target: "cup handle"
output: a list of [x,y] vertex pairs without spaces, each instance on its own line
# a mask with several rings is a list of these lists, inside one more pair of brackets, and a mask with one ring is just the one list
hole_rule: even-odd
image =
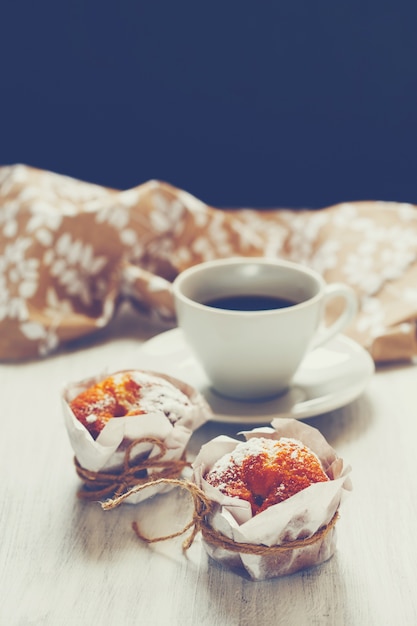
[[353,289],[346,285],[341,283],[333,283],[326,286],[322,304],[322,314],[324,317],[324,312],[327,304],[332,300],[338,297],[342,297],[345,302],[345,307],[337,319],[333,323],[328,326],[324,326],[319,329],[310,346],[310,351],[328,342],[333,337],[344,329],[354,317],[357,313],[358,307],[357,297]]

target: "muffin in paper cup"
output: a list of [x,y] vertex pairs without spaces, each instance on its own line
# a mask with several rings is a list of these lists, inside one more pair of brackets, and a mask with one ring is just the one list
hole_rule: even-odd
[[[167,467],[179,474],[184,464],[185,450],[192,433],[204,423],[211,415],[210,407],[199,392],[184,382],[162,373],[131,369],[98,376],[67,384],[62,391],[62,404],[65,424],[74,453],[77,472],[86,482],[78,496],[97,500],[127,491],[137,482],[151,482],[159,478]],[[169,488],[159,485],[128,496],[125,502],[137,503]],[[113,475],[117,487],[106,490],[105,485],[112,482]],[[130,475],[130,484],[126,483],[125,469]],[[100,486],[104,484],[104,489],[101,497]],[[134,475],[135,466],[140,468]]]
[[[212,503],[212,510],[205,522],[211,533],[203,533],[203,543],[210,557],[229,568],[240,571],[255,581],[291,574],[326,561],[334,554],[336,547],[336,522],[340,505],[351,488],[349,469],[317,429],[293,419],[276,418],[270,426],[242,432],[248,444],[226,436],[219,436],[204,445],[193,463],[193,481]],[[319,482],[315,482],[278,502],[253,513],[253,503],[239,497],[225,493],[227,477],[234,462],[230,460],[230,454],[238,456],[240,449],[261,446],[262,440],[285,441],[295,442],[304,447],[316,457],[325,475]],[[224,462],[225,477],[213,482],[213,476],[219,475],[216,468]],[[233,549],[229,549],[222,536],[233,541]],[[248,465],[246,471],[252,472],[252,466]],[[255,438],[259,439],[251,446],[250,442]],[[244,544],[240,552],[238,543]]]

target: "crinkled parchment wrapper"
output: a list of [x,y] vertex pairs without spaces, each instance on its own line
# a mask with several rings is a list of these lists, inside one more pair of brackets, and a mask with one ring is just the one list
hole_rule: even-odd
[[[218,504],[209,520],[211,527],[235,541],[270,546],[298,539],[306,539],[332,520],[347,492],[352,489],[349,475],[350,467],[344,468],[343,460],[339,458],[318,430],[304,423],[291,419],[277,418],[271,422],[272,428],[265,427],[243,432],[244,438],[261,437],[276,439],[287,437],[299,440],[317,454],[330,481],[314,484],[285,500],[252,517],[250,504],[240,499],[223,495],[219,490],[205,481],[203,477],[220,457],[232,451],[240,441],[224,436],[217,437],[203,446],[193,464],[193,480],[211,500]],[[258,555],[232,552],[203,540],[207,552],[215,560],[232,569],[244,569],[254,581],[290,574],[325,561],[334,554],[336,547],[335,526],[332,526],[323,537],[311,545],[269,555]]]
[[[103,374],[65,385],[61,397],[65,424],[76,459],[83,468],[94,472],[117,469],[123,465],[126,448],[132,441],[147,437],[155,437],[166,446],[167,451],[162,460],[177,460],[181,459],[192,433],[210,418],[211,409],[201,394],[191,386],[182,381],[162,373],[143,370],[135,370],[143,373],[160,377],[168,381],[183,392],[190,399],[191,407],[185,407],[183,415],[172,425],[164,415],[159,413],[140,414],[136,416],[119,417],[108,421],[95,441],[88,431],[77,419],[68,404],[80,393],[104,378],[117,372]],[[160,448],[156,445],[142,443],[135,446],[132,460],[138,458],[150,458],[160,453]],[[123,502],[135,504],[163,491],[170,490],[165,486],[157,486],[132,495]],[[159,476],[156,470],[155,479]],[[149,472],[150,479],[153,473]]]

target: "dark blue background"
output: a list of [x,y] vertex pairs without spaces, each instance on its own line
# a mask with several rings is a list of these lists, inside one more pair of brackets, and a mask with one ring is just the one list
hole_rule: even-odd
[[251,0],[213,2],[171,0],[125,1],[20,2],[16,0],[2,7],[0,26],[0,164],[21,162],[117,188],[129,188],[154,177],[184,188],[214,206],[293,207],[316,207],[354,199],[388,199],[417,203],[417,2],[413,1],[378,1]]

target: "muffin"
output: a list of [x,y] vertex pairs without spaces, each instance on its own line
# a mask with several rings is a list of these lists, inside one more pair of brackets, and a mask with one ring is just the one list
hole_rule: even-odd
[[[177,465],[179,475],[183,462],[186,446],[193,432],[211,416],[210,409],[202,395],[184,382],[164,374],[130,369],[71,383],[65,387],[62,393],[63,412],[69,438],[74,451],[77,471],[84,481],[87,476],[87,482],[79,493],[81,497],[107,479],[114,475],[116,488],[111,487],[105,495],[112,497],[112,490],[121,496],[120,485],[126,490],[132,487],[137,477],[137,483],[157,480],[166,475],[168,464],[172,470],[169,476],[174,476]],[[159,487],[149,489],[129,497],[126,502],[138,502],[167,488]],[[130,473],[127,485],[126,469]]]
[[130,370],[115,373],[97,382],[78,394],[75,398],[70,401],[69,406],[76,417],[90,433],[95,441],[110,419],[155,413],[159,413],[167,418],[172,426],[190,409],[191,402],[188,396],[170,381],[160,375],[151,374],[141,371]]
[[336,547],[336,522],[340,505],[351,488],[349,476],[350,470],[317,429],[294,419],[276,418],[269,428],[260,428],[243,432],[246,442],[223,436],[217,437],[203,446],[193,464],[193,481],[211,503],[210,513],[205,517],[201,527],[204,545],[210,557],[224,565],[257,581],[289,574],[325,562],[334,554]]
[[237,445],[235,449],[218,460],[206,475],[205,480],[226,495],[243,499],[250,503],[253,516],[260,513],[271,506],[283,501],[314,483],[328,481],[328,477],[324,471],[320,460],[314,452],[297,440],[289,438],[281,438],[277,441],[259,436]]

